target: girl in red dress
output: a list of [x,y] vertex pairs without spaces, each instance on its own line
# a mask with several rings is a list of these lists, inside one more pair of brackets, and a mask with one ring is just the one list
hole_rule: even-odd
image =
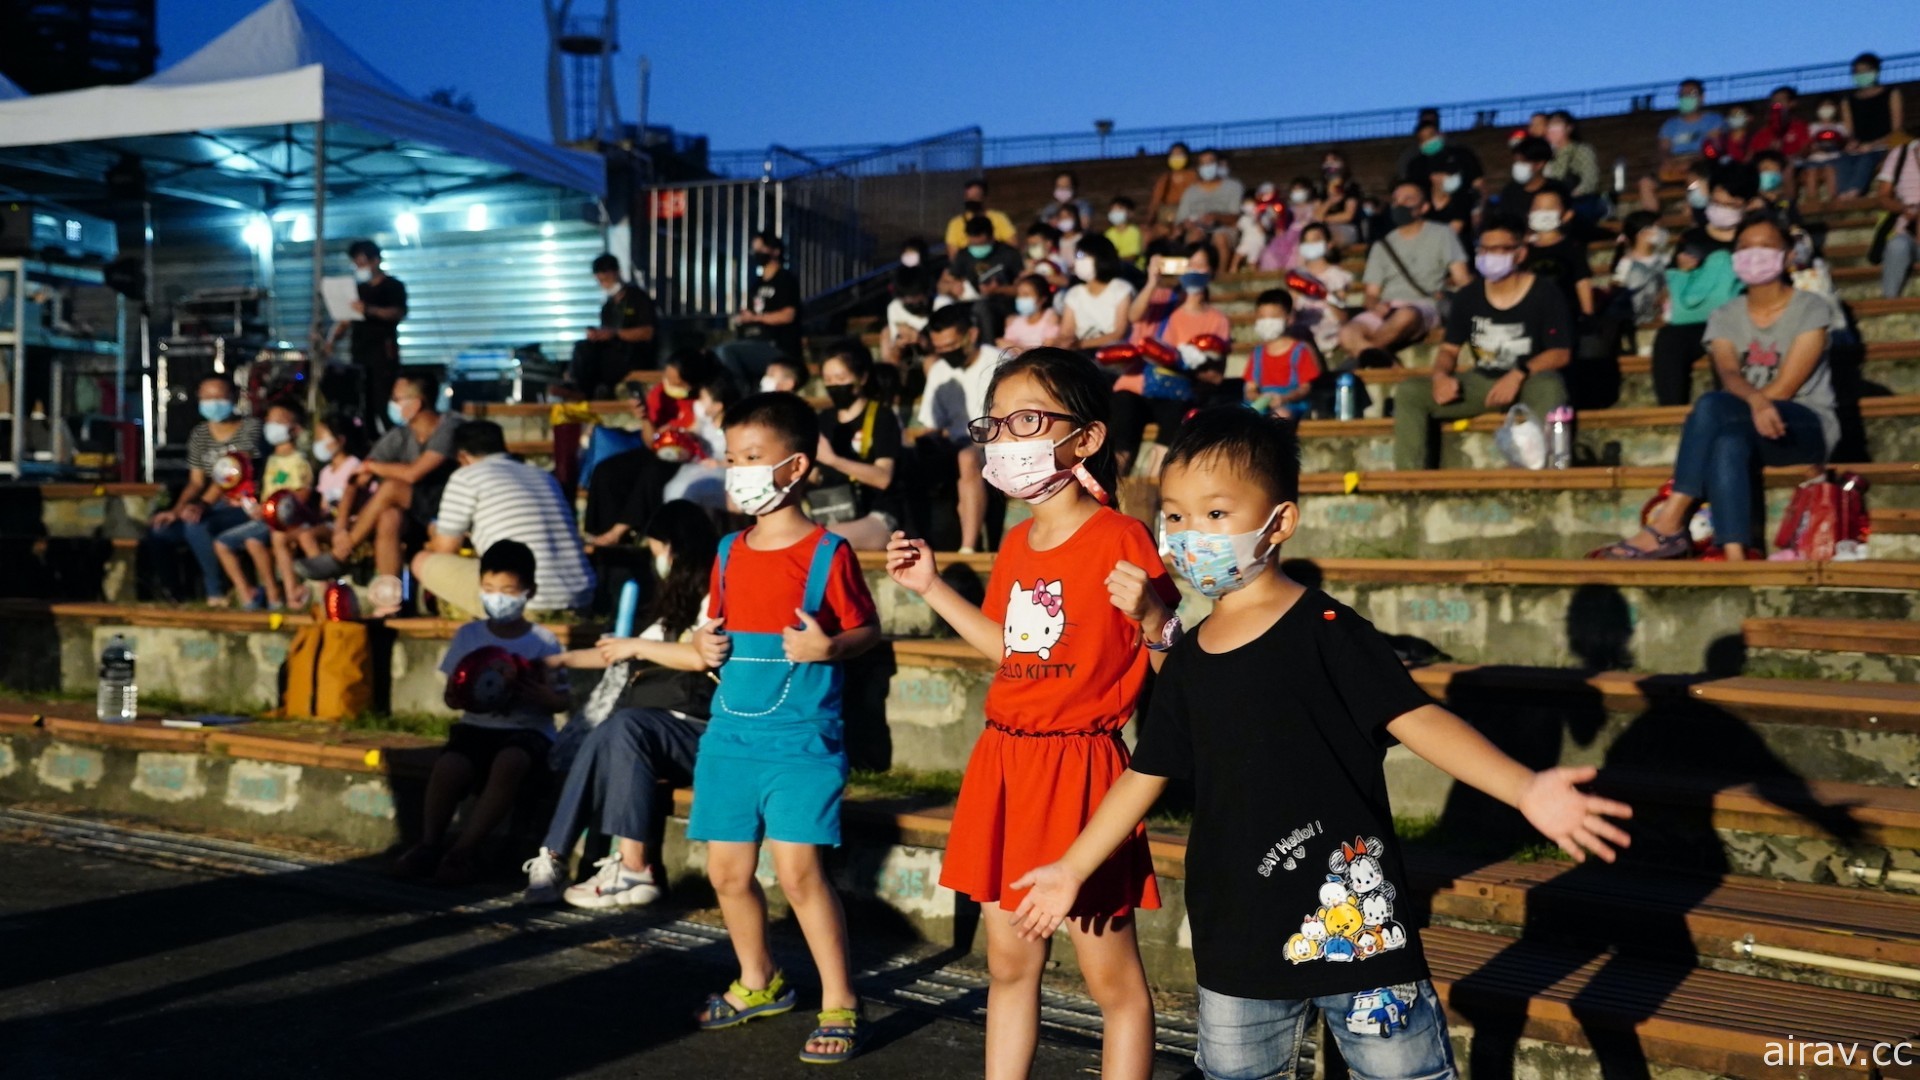
[[[1009,921],[1024,895],[1009,884],[1064,853],[1130,760],[1121,736],[1151,663],[1157,668],[1161,655],[1143,646],[1162,643],[1178,598],[1145,525],[1104,505],[1113,481],[1106,439],[1111,386],[1089,359],[1068,350],[1038,347],[1007,361],[992,377],[987,416],[974,420],[969,433],[985,447],[987,481],[1032,505],[1032,518],[1009,530],[994,562],[984,605],[976,608],[940,579],[928,543],[895,532],[888,546],[888,570],[896,582],[920,595],[972,646],[1001,663],[985,700],[986,726],[966,767],[940,882],[985,906],[990,984],[986,1044],[988,1078],[1027,1076],[1038,1039],[1040,985],[1049,943],[1023,941]],[[1132,911],[1160,906],[1144,829],[1138,830],[1084,886],[1068,923],[1080,968],[1104,1019],[1103,1077],[1147,1077],[1152,1066],[1153,1012],[1135,938]]]

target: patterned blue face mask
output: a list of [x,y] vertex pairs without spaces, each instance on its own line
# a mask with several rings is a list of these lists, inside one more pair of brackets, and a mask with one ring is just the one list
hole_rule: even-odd
[[1278,516],[1277,505],[1261,527],[1246,533],[1228,534],[1205,533],[1193,528],[1164,535],[1162,546],[1172,557],[1174,566],[1193,588],[1213,601],[1248,584],[1266,568],[1271,549],[1261,553],[1260,548]]

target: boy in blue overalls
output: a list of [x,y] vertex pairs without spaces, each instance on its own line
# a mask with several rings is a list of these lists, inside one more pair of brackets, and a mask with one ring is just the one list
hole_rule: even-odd
[[818,1023],[800,1055],[803,1061],[834,1064],[853,1056],[859,1036],[858,1002],[850,983],[843,911],[823,868],[819,846],[840,844],[840,800],[848,769],[842,738],[841,697],[842,663],[879,640],[876,611],[856,559],[845,541],[807,519],[800,508],[820,438],[816,417],[800,396],[776,391],[750,397],[725,410],[726,489],[736,509],[758,519],[750,529],[722,538],[713,572],[707,621],[693,643],[720,678],[693,775],[694,800],[687,835],[708,844],[708,872],[742,971],[725,993],[710,995],[698,1019],[703,1030],[721,1029],[792,1010],[797,997],[767,951],[765,897],[756,879],[760,841],[768,841],[777,878],[802,930],[822,980],[822,1005]]

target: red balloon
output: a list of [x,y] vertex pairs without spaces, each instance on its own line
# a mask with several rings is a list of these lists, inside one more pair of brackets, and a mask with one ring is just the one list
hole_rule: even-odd
[[531,665],[524,658],[497,645],[487,645],[469,652],[456,666],[447,683],[445,702],[450,707],[464,711],[485,712],[501,712],[512,706],[518,697],[521,684],[532,672]]
[[689,430],[676,428],[664,428],[659,431],[652,441],[651,448],[660,460],[670,463],[682,463],[706,457],[705,448],[700,439]]
[[1178,364],[1179,354],[1175,348],[1156,338],[1148,338],[1139,343],[1137,347],[1140,356],[1151,363],[1170,366]]
[[1315,277],[1302,271],[1292,270],[1287,273],[1285,283],[1287,288],[1316,300],[1325,299],[1328,294],[1327,286]]
[[232,491],[239,488],[251,479],[253,471],[251,461],[246,455],[230,453],[218,458],[211,468],[209,476],[213,483],[224,491]]
[[327,584],[324,597],[324,609],[326,617],[329,621],[356,621],[359,617],[359,606],[357,596],[349,585],[339,582]]
[[1095,359],[1102,364],[1130,364],[1140,359],[1140,349],[1134,345],[1121,343],[1103,347],[1095,353]]
[[283,532],[295,530],[315,523],[315,516],[310,505],[291,489],[276,492],[261,504],[262,517],[272,530]]
[[1190,343],[1201,352],[1216,360],[1222,358],[1230,352],[1230,343],[1225,339],[1215,334],[1203,334],[1195,337]]

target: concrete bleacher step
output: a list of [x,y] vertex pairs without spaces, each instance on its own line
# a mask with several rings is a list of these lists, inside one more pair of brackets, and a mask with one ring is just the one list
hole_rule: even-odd
[[[1521,1039],[1592,1049],[1600,1059],[1597,1071],[1589,1060],[1555,1062],[1562,1071],[1578,1075],[1657,1075],[1677,1069],[1681,1074],[1753,1078],[1791,1076],[1801,1080],[1837,1080],[1842,1077],[1912,1076],[1913,1069],[1878,1068],[1867,1057],[1875,1043],[1898,1042],[1920,1031],[1920,1003],[1822,987],[1786,984],[1750,976],[1541,942],[1521,941],[1446,927],[1432,927],[1422,937],[1435,984],[1453,1020],[1473,1031],[1466,1072],[1500,1074]],[[1789,1039],[1851,1046],[1857,1056],[1849,1062],[1795,1061],[1783,1069],[1780,1046]],[[1474,1069],[1475,1058],[1490,1062],[1491,1070]]]
[[[1288,564],[1289,572],[1319,583],[1388,632],[1424,638],[1460,662],[1559,667],[1571,663],[1570,632],[1610,634],[1632,650],[1642,671],[1687,673],[1708,668],[1707,659],[1738,643],[1743,619],[1777,615],[1912,618],[1919,613],[1912,590],[1920,586],[1920,564],[1880,560],[1850,563],[1767,562],[1715,563],[1693,561],[1630,563],[1583,560],[1325,558]],[[862,553],[861,560],[886,631],[898,637],[935,634],[936,620],[920,598],[895,587],[884,571],[884,553]],[[941,556],[941,568],[964,566],[984,583],[991,569],[991,556]],[[1182,608],[1190,623],[1205,613],[1205,601],[1189,595]]]
[[[1651,873],[1622,864],[1506,861],[1485,865],[1476,860],[1417,850],[1407,856],[1408,873],[1438,925],[1575,945],[1618,945],[1642,956],[1657,951],[1673,962],[1688,948],[1704,967],[1736,968],[1789,982],[1835,978],[1825,959],[1890,968],[1843,973],[1873,992],[1920,993],[1920,896],[1865,890],[1849,886],[1777,881],[1736,875]],[[1809,955],[1789,958],[1772,950],[1786,950]]]
[[108,483],[104,484],[49,483],[45,484],[0,485],[0,538],[136,538],[168,494],[161,485]]
[[1920,683],[1920,623],[1907,618],[1885,619],[1863,618],[1758,617],[1746,620],[1741,629],[1751,662],[1757,667],[1805,678],[1848,680],[1871,679],[1910,684]]

